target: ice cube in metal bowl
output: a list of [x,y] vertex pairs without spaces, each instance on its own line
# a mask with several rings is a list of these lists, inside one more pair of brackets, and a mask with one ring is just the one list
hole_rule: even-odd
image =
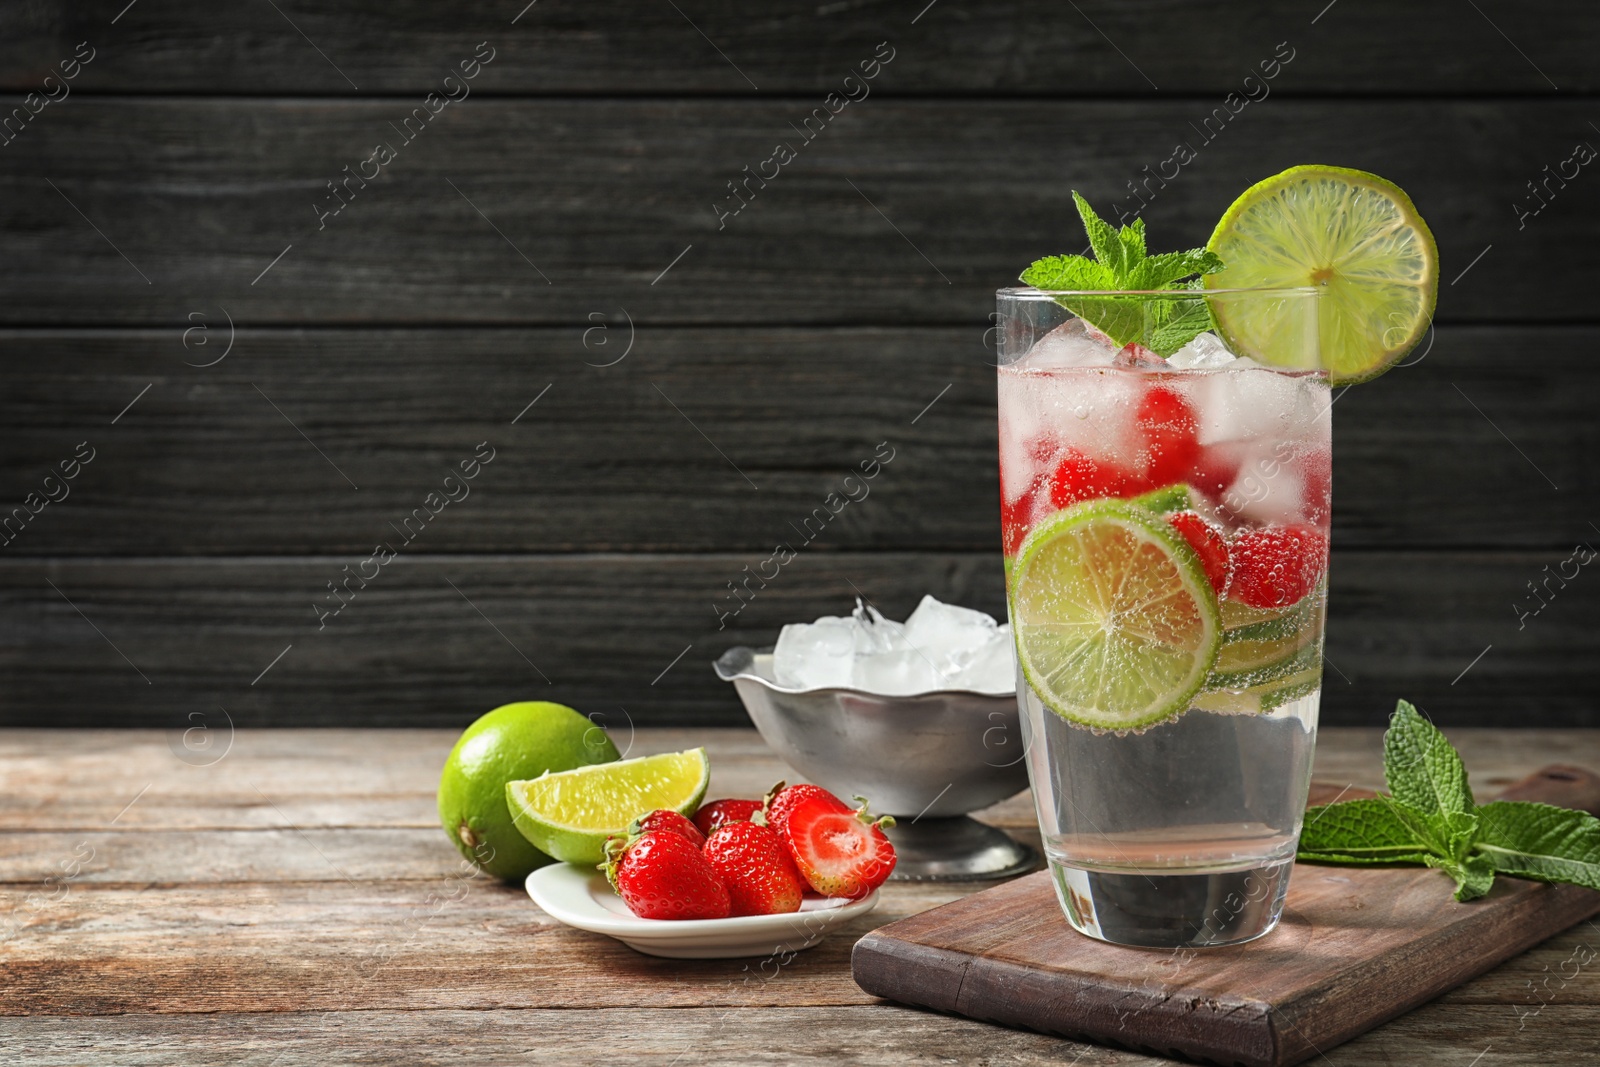
[[1010,797],[1028,786],[1017,698],[950,688],[903,697],[878,695],[843,686],[802,689],[781,686],[773,676],[772,649],[730,648],[714,665],[719,678],[732,683],[761,736],[795,771],[844,799],[860,794],[871,799],[873,813],[895,815],[898,824],[888,830],[899,860],[893,879],[919,881],[967,881],[1008,877],[1034,868],[1037,854],[999,830],[970,818],[968,814]]

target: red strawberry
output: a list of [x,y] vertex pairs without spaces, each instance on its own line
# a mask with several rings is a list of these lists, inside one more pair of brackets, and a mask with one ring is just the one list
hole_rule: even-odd
[[698,810],[693,819],[693,823],[703,835],[709,837],[718,827],[731,822],[749,822],[752,815],[763,808],[763,801],[743,799],[720,799],[705,803]]
[[1192,408],[1179,393],[1165,386],[1156,386],[1146,392],[1136,412],[1136,423],[1144,439],[1145,477],[1152,486],[1159,486],[1184,481],[1199,459],[1198,423]]
[[1050,501],[1055,508],[1061,509],[1084,500],[1132,495],[1136,478],[1119,466],[1106,460],[1095,460],[1074,449],[1067,449],[1050,479]]
[[867,896],[888,878],[896,863],[894,848],[879,826],[894,824],[888,816],[874,821],[867,815],[865,805],[859,810],[840,810],[825,797],[811,796],[793,805],[787,812],[785,836],[800,872],[812,888],[821,894],[857,899]]
[[698,846],[680,834],[659,830],[644,833],[624,843],[615,838],[608,842],[607,876],[630,910],[640,918],[677,920],[726,918],[730,912],[729,891]]
[[1219,598],[1225,597],[1229,587],[1232,568],[1228,544],[1222,534],[1210,523],[1195,511],[1179,511],[1166,516],[1167,521],[1188,543],[1199,557],[1209,581]]
[[704,847],[705,835],[695,822],[691,821],[680,813],[669,809],[658,809],[639,819],[631,829],[632,833],[642,833],[656,831],[675,833],[688,839],[698,847]]
[[745,821],[727,822],[711,834],[702,851],[727,888],[730,900],[730,916],[788,913],[799,911],[806,886],[782,838],[769,827]]
[[1232,546],[1233,573],[1230,591],[1231,598],[1257,608],[1275,608],[1297,603],[1314,587],[1326,569],[1328,540],[1319,530],[1303,525],[1266,527],[1242,532],[1234,538]]
[[1013,556],[1025,539],[1029,528],[1035,506],[1038,486],[1027,489],[1016,501],[1007,502],[1003,497],[1001,508],[1003,551],[1005,556]]
[[805,800],[816,799],[831,806],[833,810],[848,812],[852,809],[829,791],[810,783],[798,783],[790,787],[780,781],[767,794],[765,806],[765,822],[781,836],[785,836],[788,817],[793,808]]
[[1192,487],[1204,493],[1213,500],[1220,500],[1238,476],[1242,461],[1236,457],[1229,457],[1216,447],[1202,449],[1191,472],[1186,479]]

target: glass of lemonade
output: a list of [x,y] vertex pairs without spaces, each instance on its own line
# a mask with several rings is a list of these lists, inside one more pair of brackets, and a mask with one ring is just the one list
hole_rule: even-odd
[[[999,291],[999,449],[1005,560],[1027,760],[1054,886],[1071,925],[1087,935],[1115,943],[1157,947],[1220,945],[1250,940],[1271,931],[1281,913],[1305,808],[1320,697],[1331,487],[1331,393],[1319,354],[1318,287],[1172,292],[1050,292],[1021,287]],[[1119,346],[1090,323],[1171,317],[1183,302],[1272,345],[1273,367],[1234,353],[1223,328],[1201,333],[1165,360],[1137,344]]]

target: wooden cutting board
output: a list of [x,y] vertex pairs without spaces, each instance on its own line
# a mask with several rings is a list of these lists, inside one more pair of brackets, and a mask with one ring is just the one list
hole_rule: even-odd
[[[1296,864],[1279,928],[1258,941],[1234,947],[1169,951],[1123,948],[1092,940],[1069,928],[1044,870],[880,928],[862,938],[853,949],[852,974],[862,989],[877,996],[974,1019],[1225,1065],[1276,1067],[1297,1064],[1385,1022],[1600,912],[1600,892],[1500,877],[1487,897],[1465,904],[1453,901],[1449,876],[1431,869],[1334,867]],[[1537,800],[1600,813],[1600,777],[1576,768],[1550,766],[1503,792],[1500,799]],[[1339,789],[1313,785],[1312,803],[1329,802]]]

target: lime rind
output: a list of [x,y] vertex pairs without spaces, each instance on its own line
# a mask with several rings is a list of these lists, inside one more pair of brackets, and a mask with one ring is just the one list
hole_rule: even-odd
[[1195,505],[1194,492],[1187,483],[1179,482],[1143,494],[1132,498],[1129,503],[1147,510],[1155,514],[1162,515],[1193,509]]
[[1129,503],[1110,499],[1086,502],[1060,512],[1034,530],[1021,547],[1012,573],[1011,614],[1020,665],[1031,690],[1059,717],[1082,726],[1117,731],[1135,730],[1181,714],[1205,684],[1220,648],[1222,625],[1218,604],[1200,560],[1188,543],[1158,516]]
[[[1377,175],[1348,168],[1312,165],[1295,167],[1251,186],[1233,203],[1218,224],[1207,246],[1224,260],[1225,268],[1202,279],[1207,289],[1322,287],[1318,320],[1319,361],[1334,385],[1354,384],[1378,376],[1409,352],[1427,333],[1438,294],[1438,254],[1433,236],[1405,192]],[[1304,367],[1306,344],[1293,314],[1263,303],[1212,299],[1212,310],[1220,333],[1234,351],[1274,366]]]
[[1274,684],[1314,668],[1320,671],[1321,647],[1314,632],[1301,643],[1267,660],[1223,670],[1220,655],[1217,669],[1213,671],[1204,686],[1206,691],[1244,691]]
[[1193,699],[1194,709],[1217,713],[1257,715],[1268,714],[1293,701],[1309,695],[1321,688],[1321,670],[1319,663],[1284,678],[1242,690],[1213,690],[1200,693]]
[[506,801],[517,829],[531,844],[558,860],[581,865],[598,865],[603,859],[606,838],[624,834],[635,819],[663,807],[689,816],[697,809],[707,790],[710,766],[703,747],[545,774],[538,778],[506,783]]

